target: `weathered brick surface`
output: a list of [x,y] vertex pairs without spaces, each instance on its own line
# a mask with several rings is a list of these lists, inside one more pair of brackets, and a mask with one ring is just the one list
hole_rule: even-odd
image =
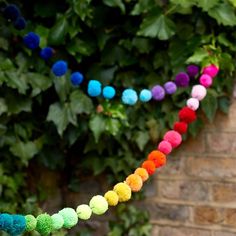
[[227,203],[232,202],[232,203],[236,203],[236,183],[234,184],[218,183],[219,184],[214,184],[212,189],[213,193],[213,200],[217,202]]
[[236,233],[227,232],[223,231],[225,232],[221,231],[215,231],[213,234],[213,236],[236,236]]
[[225,214],[226,218],[225,216],[225,223],[228,225],[230,225],[236,228],[236,209],[226,209]]

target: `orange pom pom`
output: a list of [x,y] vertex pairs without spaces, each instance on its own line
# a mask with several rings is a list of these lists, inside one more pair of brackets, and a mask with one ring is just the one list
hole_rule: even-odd
[[155,163],[153,161],[147,160],[142,163],[142,168],[146,169],[149,175],[150,175],[154,174],[156,167],[155,168]]
[[155,167],[158,168],[166,164],[166,155],[163,153],[157,150],[155,150],[151,152],[148,156],[148,160],[153,161],[155,163]]
[[132,174],[127,177],[125,183],[126,181],[126,185],[127,183],[133,192],[137,192],[140,191],[141,187],[142,188],[143,183],[142,179],[139,175],[135,174]]
[[134,173],[135,174],[139,175],[142,179],[143,182],[145,182],[149,177],[147,170],[143,168],[137,168]]

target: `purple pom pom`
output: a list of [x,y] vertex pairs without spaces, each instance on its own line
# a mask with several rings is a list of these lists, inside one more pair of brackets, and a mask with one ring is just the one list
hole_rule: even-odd
[[199,67],[195,65],[189,65],[187,68],[187,73],[190,77],[194,77],[198,75],[199,71]]
[[187,73],[183,72],[180,72],[180,73],[176,75],[175,80],[177,86],[180,87],[187,87],[189,85],[189,81],[190,79]]
[[167,94],[174,94],[176,92],[177,88],[176,84],[174,82],[170,81],[168,83],[167,81],[164,85],[164,88]]
[[159,85],[157,85],[153,87],[151,91],[152,93],[153,99],[159,101],[164,99],[165,95],[165,91],[163,87]]

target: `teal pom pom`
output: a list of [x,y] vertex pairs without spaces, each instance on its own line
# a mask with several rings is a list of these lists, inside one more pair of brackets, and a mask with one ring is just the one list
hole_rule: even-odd
[[74,226],[78,223],[78,218],[77,214],[74,209],[70,208],[65,208],[60,211],[59,210],[59,214],[63,217],[64,223],[64,225],[63,226],[68,229],[69,229]]
[[58,230],[62,228],[64,224],[64,220],[63,217],[59,214],[55,214],[51,216],[53,223],[53,230]]
[[88,220],[91,216],[92,212],[91,208],[87,205],[85,204],[81,204],[83,205],[79,205],[76,210],[77,213],[79,218],[83,220]]
[[111,86],[105,86],[103,89],[103,94],[104,98],[108,99],[112,99],[115,95],[116,93],[115,89]]
[[36,218],[32,215],[27,215],[25,216],[26,224],[26,229],[24,229],[28,232],[35,230],[37,222]]
[[24,216],[22,215],[12,215],[13,221],[13,225],[12,227],[8,232],[10,235],[15,236],[22,234],[25,231],[26,227],[26,221]]
[[143,89],[140,93],[139,97],[140,101],[145,102],[147,102],[151,100],[152,96],[152,95],[151,91],[147,89]]
[[3,213],[5,214],[0,214],[0,230],[6,231],[8,232],[12,229],[13,225],[13,219],[11,215],[9,214]]
[[122,102],[125,104],[129,105],[133,105],[137,102],[138,98],[136,91],[132,89],[125,89],[122,94]]
[[88,91],[87,89],[88,94],[92,97],[95,97],[100,95],[102,91],[102,87],[101,89],[102,86],[100,82],[96,80],[90,80],[88,84]]
[[36,230],[42,235],[47,235],[51,233],[52,231],[52,223],[53,223],[51,218],[50,215],[49,215],[45,213],[40,215],[36,218],[37,220]]
[[98,196],[95,196],[90,200],[89,205],[92,210],[93,213],[99,215],[104,214],[108,209],[108,203],[104,197],[100,195],[96,195]]

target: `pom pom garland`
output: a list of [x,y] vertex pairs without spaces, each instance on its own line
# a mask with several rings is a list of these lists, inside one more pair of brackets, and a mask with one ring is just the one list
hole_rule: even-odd
[[79,72],[76,72],[72,73],[70,77],[70,82],[71,80],[72,85],[77,86],[78,86],[82,83],[84,79],[83,75]]
[[14,215],[12,216],[13,220],[13,225],[12,227],[8,232],[10,235],[15,236],[22,234],[25,230],[26,226],[26,221],[24,216],[22,215]]
[[52,69],[53,74],[58,77],[65,75],[68,69],[68,66],[66,61],[60,60],[58,61],[57,61],[53,64]]
[[163,87],[159,85],[157,85],[153,87],[151,91],[152,92],[152,96],[154,100],[159,101],[163,100],[165,96],[165,91]]
[[149,177],[147,170],[143,168],[140,167],[136,169],[134,173],[135,174],[139,175],[142,179],[143,182],[145,182]]
[[116,192],[111,190],[107,192],[106,192],[104,196],[108,203],[108,205],[112,206],[116,206],[118,204],[119,200],[119,198]]
[[129,186],[133,192],[137,192],[141,190],[143,183],[142,179],[139,175],[135,174],[132,174],[128,176],[125,181],[128,186],[129,184]]
[[18,17],[14,23],[14,25],[15,29],[19,30],[23,30],[26,26],[26,22],[24,18],[25,17]]
[[219,69],[216,65],[212,64],[210,65],[209,65],[203,68],[203,74],[206,74],[213,78],[218,74],[219,70]]
[[64,224],[64,220],[62,216],[59,214],[54,214],[51,216],[52,222],[52,231],[58,230],[62,228]]
[[152,96],[152,95],[151,91],[147,89],[144,89],[140,92],[139,97],[140,101],[145,102],[147,102],[151,100]]
[[204,75],[201,75],[200,80],[200,84],[207,88],[211,86],[213,82],[213,81],[212,77],[206,74],[202,74]]
[[171,81],[168,82],[167,81],[164,85],[164,88],[167,94],[171,94],[170,95],[175,93],[177,89],[177,87],[175,83]]
[[116,92],[114,88],[111,86],[105,86],[103,89],[102,94],[103,92],[103,97],[107,99],[111,99],[115,96]]
[[146,169],[149,175],[150,175],[154,174],[156,169],[155,164],[153,161],[147,160],[142,163],[142,168]]
[[48,60],[53,56],[53,49],[50,47],[46,47],[42,49],[41,49],[40,53],[40,57],[45,60],[47,61]]
[[165,134],[163,139],[166,141],[167,141],[171,144],[172,148],[176,148],[177,147],[181,144],[182,140],[182,139],[181,135],[177,132],[173,130],[169,130],[171,131],[166,132],[166,134]]
[[0,215],[0,230],[2,230],[8,232],[12,229],[13,225],[13,219],[12,215],[5,213],[1,214]]
[[195,111],[194,111],[191,109],[187,107],[182,108],[179,112],[179,117],[180,121],[182,121],[188,123],[188,124],[191,123],[196,120],[196,115]]
[[198,75],[199,71],[199,67],[195,65],[189,65],[187,68],[187,73],[190,77],[194,77]]
[[87,205],[85,204],[81,204],[83,205],[79,205],[76,209],[77,214],[79,218],[83,220],[87,220],[91,217],[92,213],[92,212],[91,208]]
[[173,129],[178,132],[178,133],[183,134],[187,132],[188,124],[184,122],[175,122],[174,125]]
[[20,11],[18,7],[14,4],[10,4],[6,6],[3,11],[3,15],[6,19],[14,21],[20,16]]
[[131,188],[125,183],[119,183],[115,185],[113,189],[114,192],[116,192],[119,198],[119,202],[125,202],[129,200],[130,200],[132,192],[131,194]]
[[176,85],[179,87],[187,87],[189,84],[190,79],[187,73],[183,72],[180,72],[180,73],[176,75],[175,80]]
[[26,226],[25,230],[28,232],[35,230],[37,222],[36,218],[32,215],[26,215],[25,218],[26,222]]
[[76,225],[78,222],[78,218],[77,214],[75,210],[71,208],[64,208],[58,212],[62,217],[64,221],[63,227],[69,229]]
[[198,99],[200,101],[204,99],[207,93],[207,91],[205,87],[201,85],[197,85],[193,86],[191,93],[191,96],[194,98]]
[[53,228],[53,222],[50,215],[49,215],[45,213],[46,214],[41,214],[35,219],[37,220],[36,229],[41,235],[47,235],[51,233]]
[[194,111],[196,111],[199,107],[199,100],[198,100],[195,98],[191,98],[187,100],[187,106]]
[[166,164],[166,158],[165,154],[157,150],[152,151],[150,154],[149,152],[148,159],[148,160],[153,161],[155,165],[156,168],[158,168]]
[[88,84],[88,91],[87,89],[88,94],[92,97],[96,97],[100,95],[102,91],[102,87],[101,89],[102,86],[100,82],[96,80],[90,80]]
[[97,195],[95,196],[90,200],[89,205],[93,213],[97,215],[101,215],[105,213],[108,209],[108,203],[104,197],[100,195]]
[[24,36],[23,41],[26,47],[32,50],[38,48],[39,46],[40,41],[40,37],[38,35],[33,32],[29,32],[28,34]]
[[171,153],[172,149],[172,148],[171,144],[167,141],[163,140],[165,141],[161,141],[158,146],[158,150],[167,155],[170,153]]
[[137,102],[138,98],[136,91],[132,89],[125,89],[122,94],[122,102],[127,105],[133,105]]

